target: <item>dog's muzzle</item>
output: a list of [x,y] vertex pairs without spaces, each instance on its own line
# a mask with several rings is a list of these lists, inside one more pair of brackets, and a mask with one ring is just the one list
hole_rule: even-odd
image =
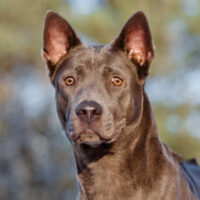
[[105,112],[103,116],[103,107],[94,101],[83,101],[75,108],[74,117],[71,121],[72,122],[69,126],[68,130],[69,130],[68,134],[69,134],[72,141],[76,143],[82,144],[86,144],[92,147],[96,147],[102,144],[103,143],[111,143],[115,141],[121,132],[122,128],[126,125],[126,121],[123,117],[120,121],[114,123],[113,119],[112,114],[108,115],[107,116]]
[[78,117],[79,121],[83,123],[86,128],[81,132],[79,134],[77,138],[74,138],[76,142],[81,143],[83,143],[94,147],[100,145],[101,143],[101,138],[98,133],[91,129],[96,123],[97,125],[99,120],[100,121],[103,111],[102,106],[97,103],[93,101],[83,101],[77,106],[75,112]]

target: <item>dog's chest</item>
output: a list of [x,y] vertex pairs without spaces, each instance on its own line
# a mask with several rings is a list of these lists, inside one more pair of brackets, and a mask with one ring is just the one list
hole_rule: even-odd
[[89,199],[96,200],[103,200],[107,199],[111,200],[115,200],[128,199],[126,200],[132,199],[132,195],[133,189],[132,184],[130,178],[130,176],[124,172],[120,172],[116,173],[115,169],[108,165],[108,166],[96,168],[96,169],[89,172],[90,175],[86,177],[81,176],[80,178],[80,182],[83,189],[83,194],[84,192],[87,197],[80,200],[84,199],[91,200]]
[[[109,163],[101,165],[96,165],[95,168],[90,169],[86,169],[83,173],[79,175],[79,179],[82,191],[81,195],[80,200],[123,200],[121,199],[128,200],[145,200],[143,199],[149,200],[162,199],[169,200],[173,199],[175,200],[184,199],[188,199],[188,198],[187,195],[178,194],[177,184],[176,180],[172,180],[168,178],[169,176],[160,177],[158,182],[154,185],[155,184],[149,184],[148,187],[144,187],[144,185],[140,187],[138,183],[134,183],[134,177],[132,177],[128,171],[128,168],[124,167],[115,162],[115,168],[113,163]],[[189,198],[190,199],[194,198]]]

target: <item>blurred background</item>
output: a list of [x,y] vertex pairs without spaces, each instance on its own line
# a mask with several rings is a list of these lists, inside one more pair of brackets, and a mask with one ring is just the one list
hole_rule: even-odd
[[43,19],[47,10],[55,10],[69,21],[83,41],[88,44],[99,43],[108,43],[117,35],[128,18],[137,10],[143,10],[148,17],[156,47],[156,56],[152,64],[149,78],[146,85],[146,90],[151,101],[158,126],[161,139],[175,150],[184,155],[186,159],[196,157],[200,163],[200,25],[200,0],[194,0],[142,0],[56,0],[37,0],[33,1],[21,0],[9,0],[0,2],[0,200],[71,200],[75,199],[77,189],[76,178],[76,169],[71,146],[65,137],[58,120],[55,107],[54,91],[48,79],[47,69],[41,57]]

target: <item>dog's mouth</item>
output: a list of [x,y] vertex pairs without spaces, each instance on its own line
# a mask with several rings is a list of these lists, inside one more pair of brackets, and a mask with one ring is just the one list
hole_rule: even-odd
[[92,147],[98,147],[102,142],[102,140],[98,133],[90,129],[87,129],[83,131],[79,134],[79,137],[75,139],[75,142],[80,144],[84,144],[88,145]]
[[108,135],[100,133],[100,132],[95,131],[90,128],[86,128],[86,129],[82,131],[78,134],[73,133],[71,136],[71,139],[76,143],[81,144],[85,144],[89,146],[94,148],[99,146],[103,143],[111,143],[115,141],[118,137],[120,134],[122,130],[125,126],[125,119],[123,119],[123,120],[119,122],[113,131],[112,134],[108,134]]

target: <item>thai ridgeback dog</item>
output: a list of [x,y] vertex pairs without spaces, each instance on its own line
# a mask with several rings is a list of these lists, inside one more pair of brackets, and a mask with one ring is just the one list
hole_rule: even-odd
[[146,16],[140,11],[134,14],[127,22],[117,37],[109,45],[103,45],[85,46],[67,21],[53,11],[48,11],[44,22],[43,49],[43,57],[48,65],[50,80],[55,88],[57,108],[58,115],[64,130],[73,147],[77,167],[80,192],[78,199],[83,200],[193,200],[197,199],[191,190],[183,175],[181,165],[183,158],[171,150],[164,144],[160,140],[157,131],[156,125],[149,101],[144,89],[145,81],[147,77],[151,62],[154,57],[154,47],[150,30]]

